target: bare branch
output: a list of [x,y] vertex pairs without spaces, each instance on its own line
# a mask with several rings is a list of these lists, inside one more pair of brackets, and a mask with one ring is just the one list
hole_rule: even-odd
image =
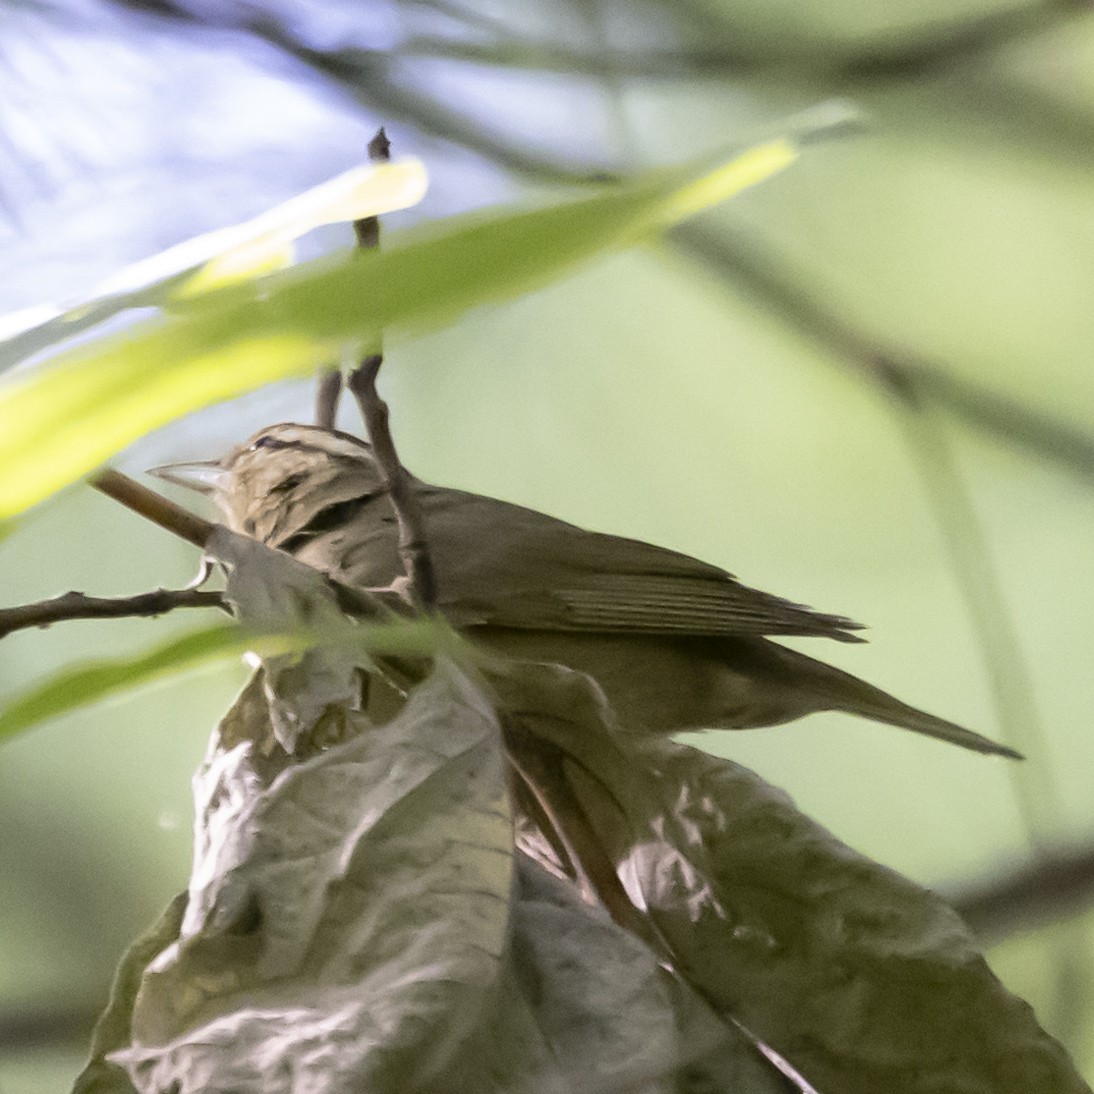
[[340,366],[320,371],[316,400],[316,425],[325,429],[334,429],[336,420],[338,406],[343,384]]
[[57,622],[78,619],[149,617],[161,615],[179,608],[219,608],[226,612],[230,610],[221,593],[190,588],[173,590],[161,589],[128,597],[109,598],[93,597],[74,591],[35,603],[0,609],[0,639],[20,629],[46,627]]
[[998,941],[1035,927],[1081,914],[1089,909],[1094,901],[1094,847],[1085,847],[1074,851],[1054,850],[1044,853],[1035,861],[1008,874],[977,885],[967,883],[942,889],[945,896],[973,931],[985,942]]
[[[358,249],[375,249],[379,247],[380,231],[379,216],[370,216],[354,221],[354,227]],[[386,134],[385,129],[381,126],[368,145],[368,154],[371,163],[386,163],[390,161],[391,144]]]
[[[175,535],[203,549],[216,525],[199,517],[117,471],[106,469],[89,479],[90,485],[135,512]],[[398,610],[398,598],[379,590],[358,589],[326,576],[341,609],[349,614],[370,618],[386,618],[386,613]]]
[[214,524],[199,517],[123,474],[112,469],[104,469],[89,480],[90,485],[138,514],[196,546],[204,548],[214,529]]
[[650,917],[634,905],[620,880],[615,867],[596,834],[566,777],[563,751],[544,738],[534,738],[515,727],[504,726],[504,739],[508,761],[519,782],[535,802],[549,822],[551,831],[543,833],[553,843],[557,840],[564,848],[568,862],[586,899],[597,898],[616,923],[639,938],[667,962],[671,955]]
[[[844,41],[808,34],[749,35],[728,15],[730,8],[703,0],[675,0],[672,9],[693,45],[680,51],[655,48],[569,48],[523,35],[503,15],[488,17],[446,0],[427,0],[467,33],[421,39],[408,30],[398,44],[372,48],[338,44],[323,50],[304,42],[291,22],[264,8],[259,15],[235,5],[191,5],[178,0],[155,0],[156,13],[167,20],[243,31],[295,59],[350,95],[367,114],[402,120],[427,137],[459,145],[507,171],[536,181],[585,186],[618,181],[623,165],[574,144],[550,154],[528,136],[515,138],[491,134],[469,106],[403,77],[405,66],[423,55],[528,72],[547,71],[595,81],[608,76],[644,81],[696,77],[717,80],[755,78],[797,97],[805,86],[816,101],[830,96],[871,98],[892,91],[915,91],[911,117],[934,124],[940,102],[946,105],[948,133],[960,132],[1045,163],[1094,163],[1094,127],[1089,112],[1055,94],[1034,92],[1028,81],[1002,79],[991,62],[996,51],[1085,18],[1090,0],[1033,0],[1023,5],[993,6],[982,13],[932,20],[905,33],[891,28]],[[113,0],[124,7],[146,8],[152,0]]]
[[388,407],[376,390],[376,379],[382,360],[381,355],[371,355],[349,375],[348,386],[358,403],[375,456],[397,518],[399,537],[399,550],[408,582],[409,600],[420,609],[431,613],[436,610],[437,595],[435,574],[425,534],[423,516],[408,475],[399,462],[390,431]]
[[[315,419],[318,427],[326,429],[335,429],[338,406],[343,386],[341,365],[320,371],[317,390]],[[379,245],[379,217],[371,216],[353,222],[358,249],[376,249]],[[385,163],[390,161],[390,143],[382,126],[368,144],[368,156],[372,163]]]
[[889,395],[910,391],[1010,445],[1025,448],[1054,461],[1087,480],[1094,478],[1094,437],[1037,412],[993,390],[960,378],[953,370],[915,357],[895,347],[881,344],[837,314],[833,308],[803,285],[801,278],[771,250],[743,232],[713,231],[699,223],[685,223],[674,228],[667,237],[679,252],[728,285],[732,285],[774,312],[780,319],[812,341],[834,353],[841,364],[856,371],[866,379],[880,384]]
[[1032,679],[1017,625],[1008,610],[1003,584],[996,570],[988,541],[942,423],[919,393],[895,375],[889,391],[902,411],[900,419],[911,455],[939,525],[989,677],[996,718],[1003,739],[1040,763],[1012,767],[1008,772],[1027,836],[1034,845],[1041,845],[1061,823],[1062,798],[1049,761],[1048,737],[1035,700]]
[[98,1003],[73,1001],[70,997],[59,995],[54,1001],[43,1005],[10,1007],[0,1012],[0,1050],[7,1053],[20,1052],[62,1045],[70,1045],[84,1050],[101,1008]]
[[[408,599],[414,607],[432,613],[436,607],[436,587],[435,574],[426,539],[422,514],[408,477],[399,460],[390,431],[388,407],[378,394],[375,381],[384,357],[379,352],[368,355],[348,377],[347,385],[358,403],[375,456],[394,508],[399,530],[399,550],[407,580]],[[380,232],[379,217],[371,216],[354,221],[358,249],[372,249],[379,246]],[[382,126],[367,147],[372,162],[387,162],[390,158],[390,142]]]
[[[229,610],[220,593],[189,588],[180,590],[160,589],[130,597],[114,598],[93,597],[74,591],[47,600],[0,610],[0,639],[17,630],[46,626],[58,622],[76,619],[137,617],[157,616],[178,608],[213,607]],[[125,475],[112,469],[105,469],[89,479],[90,485],[136,513],[198,547],[204,547],[215,526]]]
[[[941,407],[1008,440],[1024,443],[1089,475],[1094,468],[1094,439],[1063,441],[1061,428],[1038,422],[1033,414],[1018,406],[1007,406],[1004,398],[985,392],[986,400],[970,397],[971,385],[946,380],[943,370],[879,343],[838,314],[801,284],[801,280],[756,242],[738,233],[718,237],[699,225],[685,224],[673,230],[669,237],[684,254],[762,302],[787,323],[836,355],[838,361],[881,389],[900,411],[911,453],[942,530],[991,681],[997,717],[1006,738],[1030,755],[1045,758],[1047,747],[1034,702],[1028,667],[981,529],[943,431],[930,412]],[[1059,798],[1045,763],[1011,774],[1026,827],[1035,843],[1052,829]],[[1003,423],[1018,421],[1025,427],[1012,437]]]

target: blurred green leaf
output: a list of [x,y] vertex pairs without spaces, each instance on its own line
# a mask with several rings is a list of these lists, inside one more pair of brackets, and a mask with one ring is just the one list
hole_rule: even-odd
[[[9,378],[0,388],[0,519],[21,512],[95,467],[146,432],[209,403],[227,399],[277,379],[310,374],[317,366],[341,359],[346,344],[354,346],[381,329],[415,329],[448,321],[475,305],[527,292],[605,249],[630,242],[701,211],[782,170],[798,157],[793,143],[776,138],[713,167],[677,169],[646,175],[609,193],[548,208],[493,217],[460,217],[407,238],[401,247],[382,253],[357,253],[311,263],[263,279],[261,284],[229,287],[197,298],[177,317],[156,320],[64,353],[44,367]],[[811,132],[795,125],[798,142],[847,121],[845,112],[836,119],[822,119]]]
[[343,628],[300,629],[262,633],[228,622],[189,632],[136,656],[88,661],[61,670],[11,699],[0,711],[0,741],[56,717],[115,696],[152,685],[253,652],[265,658],[300,651],[324,642],[354,647],[365,658],[371,655],[397,657],[430,655],[439,648],[452,648],[452,636],[446,627],[433,620],[410,620]]
[[169,306],[175,299],[192,297],[230,283],[253,278],[291,264],[294,240],[319,226],[403,209],[419,202],[427,186],[424,166],[416,158],[357,167],[282,203],[249,220],[194,237],[121,269],[81,298],[61,305],[42,304],[0,317],[0,370],[96,326],[128,308]]
[[185,634],[133,657],[97,660],[63,669],[9,701],[0,712],[0,741],[43,722],[118,694],[165,681],[179,675],[239,656],[254,646],[255,638],[234,624],[224,623]]

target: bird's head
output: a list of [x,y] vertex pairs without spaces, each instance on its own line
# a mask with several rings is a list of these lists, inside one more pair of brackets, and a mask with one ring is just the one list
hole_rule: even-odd
[[208,495],[224,516],[227,527],[276,546],[286,541],[331,506],[381,493],[385,489],[370,446],[349,434],[296,423],[281,423],[264,428],[217,460],[172,464],[150,469],[151,474]]

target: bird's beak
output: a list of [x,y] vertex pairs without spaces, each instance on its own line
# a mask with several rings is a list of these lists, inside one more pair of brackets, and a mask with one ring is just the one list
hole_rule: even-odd
[[218,484],[227,473],[217,460],[216,461],[188,462],[164,465],[148,469],[147,473],[167,481],[190,489],[203,494],[212,494]]

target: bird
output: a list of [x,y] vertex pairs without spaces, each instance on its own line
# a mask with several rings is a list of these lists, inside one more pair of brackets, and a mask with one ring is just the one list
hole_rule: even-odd
[[[966,728],[913,707],[861,679],[773,640],[783,636],[816,637],[856,643],[861,625],[746,586],[725,570],[678,552],[634,539],[590,531],[538,511],[491,497],[423,482],[407,474],[419,506],[437,585],[437,609],[466,636],[496,653],[521,660],[560,664],[589,676],[599,685],[623,732],[666,734],[699,729],[745,729],[782,724],[819,711],[841,711],[990,754],[1022,759],[1018,752]],[[403,574],[396,514],[370,444],[350,434],[310,425],[281,423],[266,427],[218,459],[152,469],[160,477],[208,493],[230,529],[251,536],[344,583],[363,588],[387,587]]]

